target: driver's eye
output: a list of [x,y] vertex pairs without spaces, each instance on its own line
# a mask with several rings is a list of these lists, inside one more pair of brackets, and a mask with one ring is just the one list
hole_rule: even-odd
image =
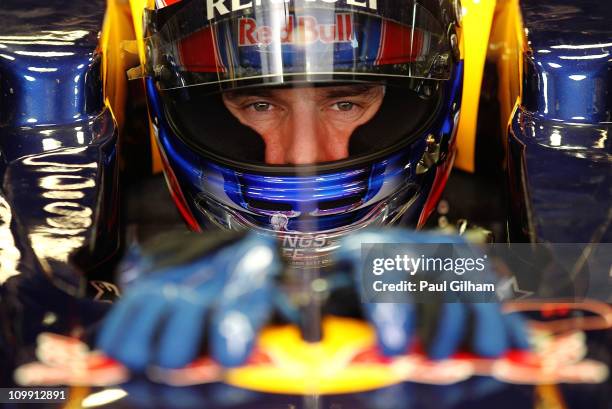
[[262,112],[264,112],[270,110],[271,106],[271,104],[270,103],[262,102],[257,102],[251,105],[255,111]]
[[347,101],[342,101],[335,104],[338,110],[343,111],[350,111],[354,107],[354,103]]

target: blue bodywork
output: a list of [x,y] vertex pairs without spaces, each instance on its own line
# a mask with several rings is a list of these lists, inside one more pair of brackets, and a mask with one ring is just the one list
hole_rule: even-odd
[[118,210],[117,125],[110,110],[103,102],[99,38],[105,11],[105,1],[45,1],[4,0],[0,9],[0,142],[3,214],[0,229],[13,246],[3,248],[4,254],[15,254],[15,272],[4,268],[0,278],[0,284],[18,271],[41,271],[58,286],[74,294],[83,290],[82,278],[71,265],[75,263],[85,271],[92,270],[118,249]]
[[512,201],[511,238],[517,240],[556,242],[612,242],[612,141],[608,135],[612,128],[612,13],[608,2],[596,0],[525,0],[520,3],[528,41],[528,52],[524,55],[525,67],[522,104],[512,118],[509,137],[509,171]]

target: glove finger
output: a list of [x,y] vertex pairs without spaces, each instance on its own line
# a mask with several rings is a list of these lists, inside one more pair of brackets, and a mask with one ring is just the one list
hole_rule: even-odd
[[379,345],[383,353],[388,356],[398,355],[406,352],[413,334],[415,319],[414,304],[386,303],[369,303],[365,305],[366,314],[369,321],[374,325]]
[[210,341],[212,355],[223,365],[230,367],[242,364],[247,358],[254,344],[256,335],[259,330],[269,318],[273,306],[272,280],[280,270],[281,264],[275,249],[276,243],[272,237],[263,237],[253,233],[231,252],[226,255],[219,255],[215,261],[223,270],[228,272],[228,278],[219,303],[213,316]]
[[206,305],[193,299],[196,294],[178,297],[173,304],[172,310],[166,319],[164,327],[158,341],[157,347],[158,349],[156,362],[162,367],[171,368],[181,368],[196,359],[200,349],[202,336],[204,329],[205,313]]
[[254,344],[256,335],[269,318],[272,310],[271,289],[267,286],[223,304],[214,316],[211,334],[211,350],[213,357],[224,366],[231,367],[241,365],[248,357]]
[[456,352],[460,344],[465,337],[467,320],[468,316],[466,306],[460,303],[444,303],[441,307],[441,312],[436,326],[437,328],[431,343],[427,348],[428,356],[432,359],[436,360],[445,359],[449,357]]
[[514,348],[525,350],[530,349],[526,319],[519,313],[511,313],[503,315],[503,321],[508,335],[510,346]]
[[472,350],[480,356],[493,358],[501,356],[509,347],[508,336],[504,323],[503,317],[498,303],[475,303],[470,305],[472,311],[474,315],[474,320],[472,344]]
[[115,303],[108,314],[104,319],[97,337],[96,347],[110,355],[114,353],[115,345],[120,344],[118,340],[122,335],[130,326],[136,311],[141,301],[141,297],[140,293],[130,293],[116,303]]
[[163,319],[168,309],[168,299],[161,294],[148,292],[146,293],[141,293],[137,305],[132,309],[133,313],[129,316],[125,326],[121,328],[123,332],[116,337],[113,344],[108,352],[110,356],[120,361],[129,368],[134,371],[142,371],[153,360],[152,352],[154,339],[156,330]]

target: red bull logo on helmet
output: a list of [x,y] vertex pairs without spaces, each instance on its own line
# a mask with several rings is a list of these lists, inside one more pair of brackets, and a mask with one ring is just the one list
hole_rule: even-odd
[[293,16],[289,16],[285,26],[280,27],[280,33],[273,36],[273,27],[265,25],[258,25],[256,20],[249,18],[240,18],[238,32],[239,46],[269,45],[273,38],[280,38],[280,44],[311,44],[316,42],[320,42],[326,44],[348,42],[352,42],[353,30],[353,26],[352,19],[350,14],[336,14],[335,22],[331,24],[320,24],[315,16],[299,16],[297,19]]

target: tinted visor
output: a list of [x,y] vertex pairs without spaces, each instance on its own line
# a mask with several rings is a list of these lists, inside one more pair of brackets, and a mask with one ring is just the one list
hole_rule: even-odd
[[[185,87],[159,91],[168,124],[176,135],[200,154],[227,165],[243,169],[262,170],[261,165],[266,165],[265,156],[266,144],[260,135],[253,129],[237,120],[224,103],[222,94],[206,92],[206,87]],[[442,90],[436,83],[429,84],[431,94],[428,98],[406,88],[387,86],[380,107],[370,120],[354,130],[348,141],[348,156],[339,164],[335,162],[328,163],[333,168],[368,161],[388,154],[410,144],[423,135],[423,131],[437,115],[443,95]],[[352,84],[325,86],[317,86],[317,91],[350,89],[376,85],[358,83]],[[265,171],[293,172],[290,167],[274,166],[266,166]],[[290,131],[298,137],[302,130],[298,125]],[[247,88],[242,92],[257,94],[258,88]],[[265,87],[264,90],[271,90],[273,96],[276,88]],[[304,88],[289,87],[284,89],[300,90]],[[322,162],[312,163],[318,165],[321,171]]]
[[170,89],[198,85],[207,85],[223,89],[249,86],[286,84],[292,82],[369,81],[401,81],[407,79],[449,80],[453,63],[445,26],[424,7],[414,0],[338,0],[332,4],[321,0],[293,0],[286,2],[275,0],[196,0],[181,3],[148,14],[147,63],[146,74],[155,78],[160,89]]

